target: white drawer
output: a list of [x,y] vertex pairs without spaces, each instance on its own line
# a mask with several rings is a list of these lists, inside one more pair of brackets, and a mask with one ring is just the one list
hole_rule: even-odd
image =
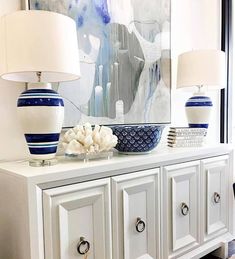
[[153,170],[150,170],[112,178],[113,224],[113,258],[118,259],[132,259],[141,258],[148,259],[152,258],[154,259],[159,258],[159,214],[159,172],[158,168]]
[[229,195],[228,189],[232,187],[228,185],[228,176],[229,172],[228,161],[228,156],[224,156],[215,158],[208,159],[202,160],[202,168],[203,190],[202,194],[204,218],[203,216],[204,242],[216,236],[222,231],[227,231],[228,221],[228,205],[229,200],[228,193]]
[[43,191],[44,220],[45,246],[45,259],[83,259],[84,255],[79,254],[78,249],[78,245],[82,236],[89,244],[85,243],[80,246],[80,252],[83,253],[90,244],[89,255],[88,259],[108,259],[112,258],[111,253],[111,242],[110,191],[110,179],[103,179],[90,182],[75,184]]
[[[165,237],[164,249],[165,253],[164,258],[177,258],[177,256],[189,250],[198,245],[200,241],[199,224],[199,202],[200,198],[199,191],[199,178],[200,162],[190,162],[188,163],[178,164],[170,166],[164,167],[163,174],[164,182],[163,189],[164,193],[163,204],[164,210],[163,212],[165,224],[167,231],[164,233]],[[164,204],[168,204],[168,206],[164,206]],[[169,254],[165,254],[167,250]]]

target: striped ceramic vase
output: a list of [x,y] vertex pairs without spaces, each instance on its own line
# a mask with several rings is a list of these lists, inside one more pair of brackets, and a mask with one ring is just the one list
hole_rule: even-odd
[[18,114],[25,134],[25,138],[27,142],[32,159],[41,160],[46,160],[54,158],[56,153],[64,117],[64,105],[63,100],[58,93],[51,89],[31,89],[22,93],[19,98],[17,103],[18,109]]
[[213,105],[211,100],[209,97],[205,96],[197,95],[199,96],[194,96],[188,99],[188,100],[185,105],[186,113],[189,125],[189,127],[193,127],[208,128],[211,110]]

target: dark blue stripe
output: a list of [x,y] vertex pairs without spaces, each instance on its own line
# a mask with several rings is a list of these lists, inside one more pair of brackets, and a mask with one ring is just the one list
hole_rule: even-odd
[[193,96],[189,99],[206,99],[210,100],[211,99],[207,96]]
[[26,141],[29,143],[33,143],[48,142],[54,142],[59,140],[60,133],[53,133],[51,134],[25,134]]
[[17,104],[18,107],[33,106],[64,106],[64,103],[62,99],[60,98],[24,98],[19,98]]
[[33,154],[37,155],[50,154],[56,153],[57,149],[57,147],[53,147],[39,148],[33,148],[29,147],[30,153]]
[[213,106],[212,102],[211,101],[205,102],[206,101],[200,102],[201,101],[197,102],[186,102],[185,107],[200,106],[204,107],[208,107],[209,105],[209,107]]
[[192,128],[208,128],[208,125],[210,124],[189,124],[189,127]]
[[21,94],[36,93],[46,93],[59,94],[57,92],[51,89],[30,89],[28,90],[27,90],[21,93]]

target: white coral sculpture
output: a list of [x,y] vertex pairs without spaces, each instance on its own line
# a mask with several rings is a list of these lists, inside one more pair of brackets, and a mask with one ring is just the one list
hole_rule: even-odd
[[87,123],[83,125],[78,125],[73,128],[68,130],[64,135],[62,144],[66,154],[71,154],[75,155],[80,154],[98,153],[104,151],[108,151],[117,145],[118,138],[114,135],[111,128],[104,126],[95,125],[93,129],[90,123]]

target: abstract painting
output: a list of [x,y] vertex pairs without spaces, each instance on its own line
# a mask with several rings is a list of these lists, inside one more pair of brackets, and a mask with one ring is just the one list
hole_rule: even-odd
[[61,83],[54,86],[65,100],[65,119],[64,126],[69,127],[87,122],[94,124],[111,124],[170,123],[170,109],[171,98],[170,93],[171,83],[170,36],[170,0],[43,0],[29,0],[30,9],[54,11],[71,17],[76,23],[79,48],[80,52],[81,77],[78,81]]

